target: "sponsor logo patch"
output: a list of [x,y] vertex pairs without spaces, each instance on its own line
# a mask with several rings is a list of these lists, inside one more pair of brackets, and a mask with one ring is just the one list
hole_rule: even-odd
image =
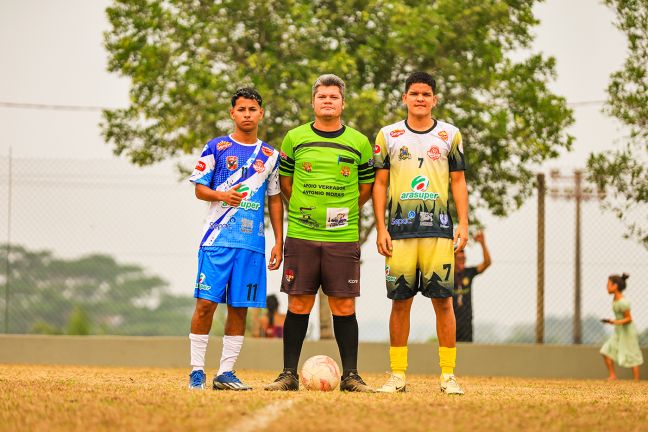
[[444,130],[443,130],[438,133],[438,136],[445,141],[449,140],[448,139],[448,133]]
[[413,192],[403,192],[400,196],[400,200],[435,200],[438,198],[439,194],[435,192],[426,192],[429,185],[429,181],[427,177],[423,176],[416,176],[411,183],[411,187]]
[[204,273],[200,273],[200,275],[197,283],[196,284],[196,289],[198,289],[204,291],[208,291],[212,288],[211,287],[210,285],[205,284],[206,279],[206,275]]
[[265,171],[265,166],[263,162],[259,159],[257,159],[253,164],[253,166],[254,170],[258,173],[263,173],[261,172]]
[[343,166],[340,173],[345,177],[348,177],[350,174],[350,167],[346,166]]
[[197,166],[196,164],[195,169],[202,172],[206,168],[206,164],[202,161],[198,161]]
[[249,219],[244,218],[242,219],[241,220],[241,224],[240,228],[241,232],[249,234],[252,233],[254,221]]
[[439,216],[440,224],[441,228],[449,228],[449,216],[445,213],[440,213]]
[[229,156],[226,158],[226,162],[228,170],[233,171],[237,169],[238,169],[238,157],[236,156]]
[[374,154],[380,154],[381,152],[381,147],[379,145],[375,145],[374,148]]
[[312,163],[308,162],[303,162],[302,164],[302,168],[305,170],[303,171],[310,172],[308,173],[312,172]]
[[261,149],[263,153],[263,154],[268,157],[272,156],[272,155],[274,151],[271,149],[264,146],[263,145]]
[[280,153],[280,158],[284,160],[288,160],[286,159],[288,158],[286,153],[282,151]]
[[433,226],[434,224],[434,217],[433,213],[429,212],[421,212],[419,213],[420,221],[420,226]]
[[390,132],[390,136],[394,138],[398,137],[404,134],[405,132],[405,130],[403,129],[395,129]]
[[230,146],[231,148],[232,143],[228,141],[222,141],[218,143],[217,142],[216,149],[217,147],[217,151],[222,151],[228,149]]
[[430,148],[427,152],[428,157],[432,160],[435,161],[437,160],[441,157],[441,153],[438,147],[434,145],[430,147]]
[[390,282],[394,282],[396,281],[396,277],[392,276],[390,276],[390,267],[391,266],[387,265],[385,267],[385,273],[386,281]]
[[348,226],[349,212],[349,208],[327,208],[327,214],[326,229],[333,229],[342,228]]

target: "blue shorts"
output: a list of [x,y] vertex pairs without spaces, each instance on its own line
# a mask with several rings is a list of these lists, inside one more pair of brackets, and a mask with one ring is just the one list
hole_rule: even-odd
[[225,303],[234,307],[249,307],[266,308],[266,272],[265,255],[261,253],[239,248],[214,247],[207,249],[200,249],[198,255],[198,273],[193,297],[209,300],[216,303]]

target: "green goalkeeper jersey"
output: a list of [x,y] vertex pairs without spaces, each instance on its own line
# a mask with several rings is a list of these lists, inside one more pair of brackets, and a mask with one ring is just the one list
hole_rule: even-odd
[[336,132],[327,132],[316,130],[310,122],[290,130],[282,141],[279,175],[293,177],[293,184],[288,213],[288,237],[317,241],[340,242],[352,242],[358,240],[359,196],[359,183],[374,183],[373,149],[367,137],[346,125]]

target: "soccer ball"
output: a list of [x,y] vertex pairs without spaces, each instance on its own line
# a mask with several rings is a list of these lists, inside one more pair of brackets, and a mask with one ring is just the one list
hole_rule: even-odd
[[301,382],[304,387],[309,390],[322,391],[330,391],[336,388],[340,379],[340,371],[336,362],[331,358],[325,355],[316,355],[306,360],[301,369]]

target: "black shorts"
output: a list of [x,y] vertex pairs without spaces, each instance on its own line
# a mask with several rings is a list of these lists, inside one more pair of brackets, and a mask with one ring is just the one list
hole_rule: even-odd
[[306,240],[294,238],[286,238],[284,249],[284,259],[281,291],[291,295],[315,295],[320,287],[327,296],[342,298],[358,297],[360,293],[360,247],[358,242],[325,242]]

